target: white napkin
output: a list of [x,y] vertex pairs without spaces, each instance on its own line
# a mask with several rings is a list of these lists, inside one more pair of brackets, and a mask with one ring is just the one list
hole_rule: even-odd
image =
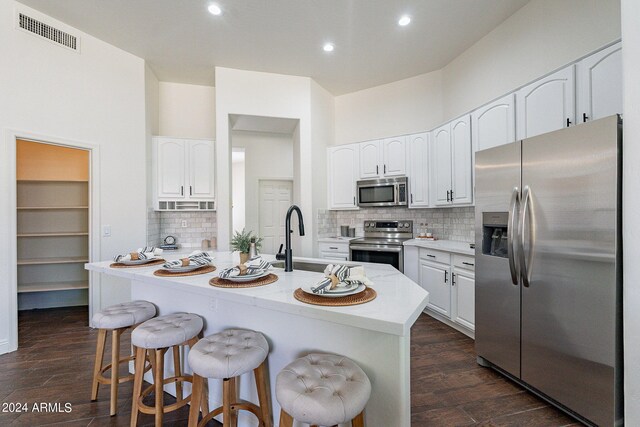
[[[246,275],[250,275],[255,274],[262,273],[272,268],[272,264],[262,259],[262,257],[258,255],[244,263],[247,268]],[[224,269],[219,273],[219,277],[224,279],[226,278],[240,276],[240,268],[237,266],[235,266],[230,268]]]
[[336,264],[329,264],[324,271],[325,277],[315,286],[310,289],[317,294],[321,294],[329,291],[332,282],[330,276],[335,275],[339,281],[336,287],[344,287],[363,284],[370,287],[373,283],[367,278],[363,266],[357,266],[352,267]]
[[[214,258],[207,252],[198,250],[194,251],[185,258],[189,260],[188,266],[205,266],[210,265]],[[163,268],[171,270],[172,269],[187,267],[183,265],[182,258],[177,260],[171,261],[163,264]]]
[[[145,247],[143,248],[139,248],[133,253],[137,253],[138,257],[140,260],[152,258],[163,253],[163,249],[158,248],[154,247]],[[117,255],[113,258],[115,262],[130,261],[131,259],[131,253],[127,253],[129,254]]]

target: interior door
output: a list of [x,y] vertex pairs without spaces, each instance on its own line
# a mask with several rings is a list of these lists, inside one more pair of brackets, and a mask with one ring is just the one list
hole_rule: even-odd
[[451,189],[451,201],[456,204],[465,204],[472,203],[472,152],[471,139],[470,116],[466,115],[452,122],[451,127],[451,156],[452,160],[451,177],[452,184]]
[[571,65],[533,83],[517,91],[516,96],[517,131],[518,139],[522,139],[564,128],[574,123],[575,115],[575,89],[574,66]]
[[479,151],[497,146],[504,145],[515,141],[515,94],[512,93],[476,110],[472,114],[472,122],[473,136],[475,147],[475,151]]
[[577,64],[578,88],[578,113],[577,122],[584,122],[622,113],[622,97],[623,93],[622,82],[622,47],[620,42],[586,58]]
[[381,176],[383,172],[380,167],[381,163],[381,156],[380,141],[370,141],[366,142],[360,143],[360,179],[368,179],[377,178]]
[[401,176],[406,175],[406,144],[405,137],[399,137],[386,139],[382,142],[383,151],[383,176]]
[[429,173],[430,169],[429,164],[429,154],[428,133],[420,133],[422,134],[411,135],[407,137],[407,150],[408,178],[410,190],[409,199],[409,207],[425,207],[429,206]]
[[[517,142],[481,151],[476,154],[476,178],[475,239],[476,243],[475,298],[475,324],[476,350],[478,355],[516,377],[520,377],[520,283],[516,272],[511,270],[509,257],[491,255],[492,227],[484,227],[484,222],[491,223],[495,213],[508,213],[507,226],[508,246],[512,243],[511,229],[515,232],[517,221],[517,202],[519,197],[521,184],[521,143]],[[515,257],[511,259],[515,268]]]
[[614,116],[523,141],[522,154],[522,178],[523,186],[522,217],[523,257],[521,268],[523,280],[522,295],[522,379],[534,387],[598,425],[615,425],[614,395],[616,381],[615,362],[621,349],[615,336],[622,331],[616,329],[616,302],[619,286],[617,279],[620,241],[618,188],[618,117]]
[[156,146],[158,159],[157,165],[158,198],[181,199],[185,198],[185,180],[186,150],[184,141],[176,139],[162,139],[158,141]]
[[448,124],[433,131],[433,153],[431,167],[433,175],[433,180],[435,184],[435,205],[450,205],[451,175],[451,146],[450,125]]
[[192,199],[213,199],[215,196],[215,184],[214,186],[215,174],[214,145],[211,141],[188,141],[189,153],[189,189],[188,196]]
[[451,290],[449,272],[448,266],[443,266],[422,260],[420,262],[420,285],[429,292],[429,301],[427,305],[429,308],[447,317],[450,317],[451,311]]
[[278,252],[279,245],[285,242],[285,217],[288,209],[292,203],[293,183],[289,180],[260,180],[259,187],[259,228],[260,232],[259,236],[263,238],[261,252],[265,253],[274,254]]

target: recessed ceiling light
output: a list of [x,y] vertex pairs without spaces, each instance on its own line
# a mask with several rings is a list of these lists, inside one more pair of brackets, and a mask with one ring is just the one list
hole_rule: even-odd
[[323,50],[326,52],[332,52],[334,49],[334,45],[331,43],[326,43],[325,45],[324,43]]
[[216,15],[216,16],[221,14],[222,12],[221,8],[217,5],[216,4],[212,4],[208,6],[208,10],[211,14]]
[[411,22],[411,18],[409,16],[405,15],[401,17],[398,22],[398,25],[402,26],[406,26]]

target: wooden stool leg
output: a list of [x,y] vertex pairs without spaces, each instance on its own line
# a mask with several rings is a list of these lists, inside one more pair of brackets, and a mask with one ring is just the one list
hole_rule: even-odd
[[223,417],[223,427],[230,427],[231,412],[232,394],[232,388],[231,379],[224,379],[223,382],[223,413],[222,411]]
[[164,370],[164,359],[165,349],[156,349],[156,362],[154,383],[155,387],[155,427],[161,427],[163,422],[164,402],[163,390]]
[[[203,390],[201,402],[202,413],[206,415],[207,414],[209,413],[209,406],[208,379],[204,378],[203,379]],[[193,398],[192,401],[193,403]]]
[[133,427],[137,426],[138,408],[138,401],[142,391],[145,357],[146,359],[146,350],[143,348],[137,348],[136,354],[135,365],[135,371],[133,392],[131,417],[130,426]]
[[[200,403],[202,399],[203,389],[203,378],[193,372],[192,392],[191,397],[191,403],[188,423],[188,427],[197,427],[200,410],[199,401]],[[209,413],[203,411],[201,415],[205,416]]]
[[99,387],[98,377],[102,368],[102,364],[104,353],[105,344],[106,338],[106,329],[99,329],[98,334],[96,348],[92,386],[91,393],[91,401],[96,401]]
[[352,421],[352,427],[364,427],[364,411],[363,411],[355,417]]
[[112,332],[112,359],[111,366],[110,403],[110,415],[113,416],[116,414],[117,410],[118,388],[119,382],[119,366],[120,344],[120,338],[122,331],[118,329],[114,329]]
[[[237,378],[235,377],[229,379],[230,387],[230,405],[233,405],[238,402],[237,383]],[[238,411],[232,406],[230,414],[230,424],[229,422],[230,427],[237,427],[237,423]]]
[[279,426],[282,427],[292,427],[293,425],[293,418],[287,413],[282,409],[281,408]]
[[147,355],[149,362],[151,366],[152,376],[154,382],[155,380],[155,376],[156,368],[155,370],[156,358],[156,350],[150,349],[148,350],[147,351]]
[[261,413],[261,425],[265,427],[272,427],[271,404],[269,400],[269,395],[267,385],[266,364],[265,360],[259,367],[254,370],[254,373],[258,396]]
[[[182,375],[181,371],[180,350],[180,346],[173,346],[174,374],[176,377],[180,377]],[[183,399],[183,389],[181,381],[176,381],[175,385],[176,389],[176,397],[178,401]]]

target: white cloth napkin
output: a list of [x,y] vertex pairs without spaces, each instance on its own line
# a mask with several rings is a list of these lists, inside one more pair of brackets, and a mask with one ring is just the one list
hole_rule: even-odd
[[330,276],[335,275],[339,281],[336,287],[358,286],[362,284],[370,287],[372,284],[371,280],[367,278],[363,266],[358,266],[350,267],[345,265],[333,264],[329,264],[324,271],[325,277],[313,287],[311,289],[313,293],[321,294],[329,291],[332,282]]
[[[145,247],[143,248],[139,248],[134,252],[138,254],[138,259],[142,260],[152,258],[163,253],[163,249],[158,248],[154,247]],[[117,255],[113,258],[115,262],[130,261],[131,259],[131,253],[127,253],[129,254]]]
[[[210,265],[214,258],[207,252],[197,250],[199,251],[194,251],[186,257],[189,259],[189,266],[205,266]],[[168,270],[184,267],[181,259],[176,260],[172,261],[163,264],[163,268]]]
[[[271,264],[263,259],[259,255],[243,263],[247,268],[246,275],[250,275],[254,274],[263,273],[268,270],[272,268]],[[231,277],[240,276],[240,268],[237,266],[225,269],[219,272],[219,277],[225,279]]]

